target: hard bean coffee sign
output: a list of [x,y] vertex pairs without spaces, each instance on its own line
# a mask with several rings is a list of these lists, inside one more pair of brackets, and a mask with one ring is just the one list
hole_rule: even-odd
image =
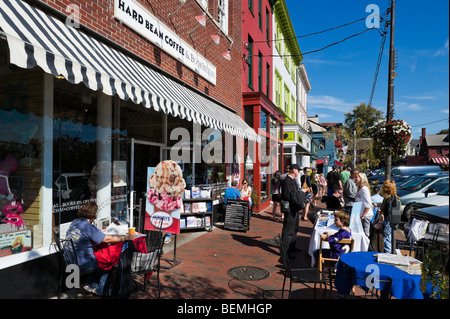
[[209,62],[198,53],[191,48],[187,43],[183,41],[167,27],[148,12],[139,4],[132,0],[115,0],[115,6],[114,17],[121,21],[129,27],[137,32],[169,54],[210,82],[215,85],[216,83],[216,67]]

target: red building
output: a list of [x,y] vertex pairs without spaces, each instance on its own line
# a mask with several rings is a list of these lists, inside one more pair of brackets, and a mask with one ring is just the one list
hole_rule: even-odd
[[261,144],[251,143],[245,143],[245,157],[244,176],[248,179],[253,188],[254,193],[254,211],[261,211],[270,205],[270,181],[274,172],[278,170],[282,171],[281,163],[283,144],[280,138],[285,118],[273,102],[273,48],[273,0],[243,0],[242,8],[242,95],[244,118],[247,124],[257,132],[261,139]]
[[448,171],[449,159],[449,134],[426,135],[426,129],[422,127],[422,134],[419,141],[419,156],[412,156],[408,157],[407,161],[408,165],[440,165]]

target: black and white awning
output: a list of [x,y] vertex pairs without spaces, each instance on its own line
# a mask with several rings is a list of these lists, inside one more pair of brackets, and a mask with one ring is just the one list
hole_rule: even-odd
[[10,51],[10,62],[22,68],[31,69],[37,65],[47,73],[57,76],[62,75],[71,83],[76,84],[83,82],[86,86],[95,91],[100,90],[106,94],[112,96],[117,94],[123,100],[131,99],[136,104],[142,104],[147,107],[209,127],[225,131],[233,135],[254,141],[260,142],[260,137],[237,115],[191,89],[144,65],[122,53],[73,28],[20,0],[1,0],[0,5],[0,26],[6,35]]

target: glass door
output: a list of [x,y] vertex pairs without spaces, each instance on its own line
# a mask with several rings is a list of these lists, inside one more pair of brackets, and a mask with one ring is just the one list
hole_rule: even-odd
[[133,139],[131,139],[130,150],[131,155],[130,159],[130,207],[134,208],[130,210],[130,225],[135,226],[139,228],[144,223],[145,211],[145,203],[148,181],[147,171],[148,173],[148,167],[156,167],[161,160],[161,150],[162,144]]

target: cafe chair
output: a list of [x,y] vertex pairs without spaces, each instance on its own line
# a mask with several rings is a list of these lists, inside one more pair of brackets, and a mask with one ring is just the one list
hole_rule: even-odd
[[66,273],[67,266],[72,265],[78,265],[78,261],[74,245],[72,239],[60,239],[59,234],[53,233],[53,238],[55,245],[57,249],[57,255],[56,253],[58,268],[58,276],[59,280],[57,288],[57,298],[61,299],[62,288],[66,278],[67,272]]
[[142,275],[144,284],[143,287],[143,291],[146,291],[146,286],[147,282],[150,282],[150,275],[156,273],[157,289],[157,298],[160,299],[160,263],[161,257],[163,253],[162,249],[163,249],[165,233],[160,228],[158,229],[145,232],[146,236],[146,245],[147,253],[134,252],[133,257],[131,268],[131,274],[134,276]]
[[119,262],[115,265],[108,271],[108,275],[102,296],[103,298],[122,299],[128,299],[130,296],[132,291],[131,288],[132,281],[131,270],[131,266],[133,255],[136,250],[132,242],[133,241],[126,241],[123,245],[120,253]]
[[[331,268],[329,268],[330,291],[332,299],[390,299],[391,295],[392,279],[378,279],[374,276],[365,278],[361,278],[347,273],[333,272]],[[334,290],[333,287],[331,278],[334,278]],[[332,292],[336,291],[336,293]]]
[[[339,259],[327,258],[323,256],[322,251],[322,247],[323,239],[321,238],[320,242],[318,259],[317,264],[318,262],[318,270],[322,272],[324,268],[330,268],[334,269],[336,264],[337,263]],[[347,245],[343,248],[345,251],[345,253],[352,252],[353,250],[354,243],[354,239],[352,238],[349,239],[345,238],[336,243]]]
[[281,239],[279,233],[274,239],[275,243],[277,244],[280,251],[281,258],[284,265],[284,277],[282,291],[282,299],[284,298],[284,294],[285,286],[287,278],[289,278],[289,293],[288,298],[290,298],[292,290],[292,283],[300,283],[306,286],[306,284],[314,284],[314,298],[316,298],[316,285],[319,284],[325,286],[323,298],[325,298],[326,293],[327,289],[326,279],[323,275],[321,271],[316,268],[311,268],[295,269],[291,268],[286,248]]

